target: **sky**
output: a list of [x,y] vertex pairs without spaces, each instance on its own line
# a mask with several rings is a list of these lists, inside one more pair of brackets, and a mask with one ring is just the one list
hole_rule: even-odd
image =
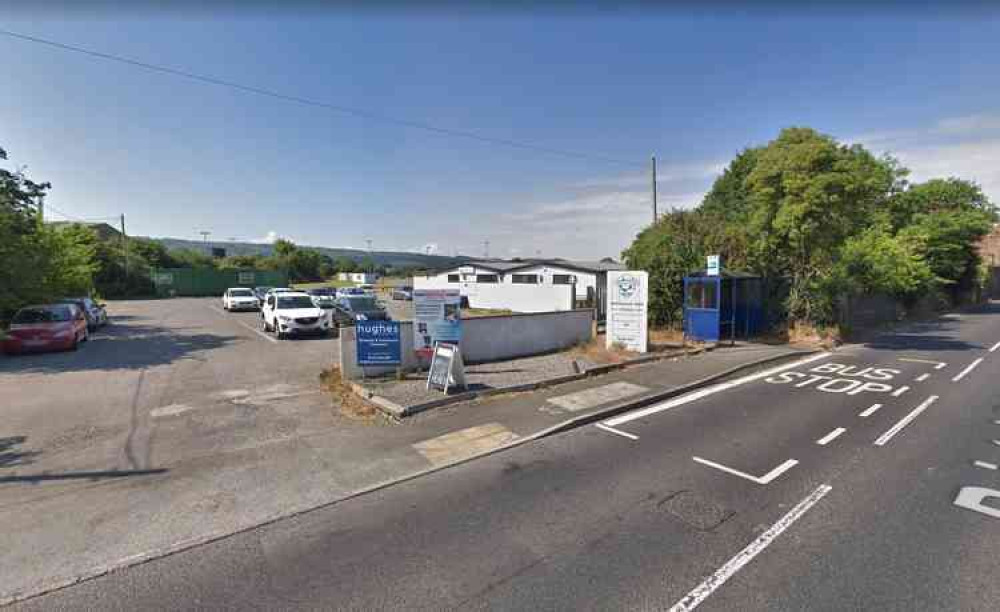
[[[1000,203],[1000,10],[879,10],[865,14],[864,4],[805,13],[779,3],[752,13],[727,3],[703,11],[678,4],[651,10],[595,11],[384,10],[361,12],[293,4],[281,11],[259,3],[243,13],[228,4],[218,11],[133,11],[115,3],[94,11],[4,11],[0,29],[343,108],[308,105],[139,68],[0,34],[4,84],[0,89],[0,144],[11,157],[6,167],[26,166],[29,177],[54,184],[46,203],[49,218],[103,219],[125,214],[128,234],[196,239],[266,241],[282,237],[307,245],[391,250],[501,257],[616,258],[651,218],[650,155],[657,155],[659,209],[694,207],[737,151],[771,141],[784,126],[806,126],[899,158],[917,180],[954,175],[976,181]],[[412,122],[451,132],[411,127]]]

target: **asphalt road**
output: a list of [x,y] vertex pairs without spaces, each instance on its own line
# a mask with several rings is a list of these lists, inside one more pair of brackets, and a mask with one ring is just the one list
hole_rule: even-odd
[[964,313],[774,371],[756,374],[702,392],[549,438],[17,604],[17,610],[100,609],[511,609],[898,610],[996,610],[1000,592],[1000,470],[1000,405],[993,387],[1000,374],[1000,306]]

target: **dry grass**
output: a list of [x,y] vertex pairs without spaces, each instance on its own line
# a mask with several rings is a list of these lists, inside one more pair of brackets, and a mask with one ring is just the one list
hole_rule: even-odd
[[461,316],[464,318],[471,318],[491,316],[498,316],[511,315],[512,311],[508,309],[473,308],[462,309]]
[[597,336],[589,342],[579,344],[570,349],[568,353],[572,358],[583,359],[596,364],[605,364],[620,363],[626,360],[637,357],[638,353],[627,350],[620,346],[609,348],[606,347],[606,343],[605,336],[602,334]]
[[361,398],[352,390],[351,386],[343,381],[340,369],[335,367],[321,371],[320,378],[321,387],[329,392],[341,415],[357,420],[372,421],[379,415],[376,408]]
[[672,349],[684,348],[684,335],[682,330],[670,328],[655,328],[649,330],[648,334],[649,348],[650,352]]
[[790,323],[787,330],[787,340],[790,345],[802,347],[828,349],[833,348],[842,343],[842,338],[839,329],[835,327],[831,328],[819,328],[807,323],[799,322]]

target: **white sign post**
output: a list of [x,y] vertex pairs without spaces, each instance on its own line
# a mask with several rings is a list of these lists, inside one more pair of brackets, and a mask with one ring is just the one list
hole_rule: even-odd
[[606,332],[606,344],[609,349],[618,344],[629,350],[644,353],[648,350],[647,312],[648,308],[648,273],[643,271],[609,271],[607,275],[607,298],[608,302]]
[[707,255],[706,276],[719,276],[720,272],[720,255]]

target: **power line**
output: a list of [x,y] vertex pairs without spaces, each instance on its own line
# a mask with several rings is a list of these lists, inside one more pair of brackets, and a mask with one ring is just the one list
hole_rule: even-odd
[[0,34],[13,38],[45,45],[94,57],[218,86],[228,87],[250,93],[321,108],[370,120],[452,136],[510,147],[581,159],[597,161],[634,167],[640,167],[636,163],[613,158],[548,147],[524,142],[486,136],[474,133],[393,117],[356,108],[339,105],[288,94],[173,68],[141,61],[113,54],[96,51],[51,40],[0,29]]

